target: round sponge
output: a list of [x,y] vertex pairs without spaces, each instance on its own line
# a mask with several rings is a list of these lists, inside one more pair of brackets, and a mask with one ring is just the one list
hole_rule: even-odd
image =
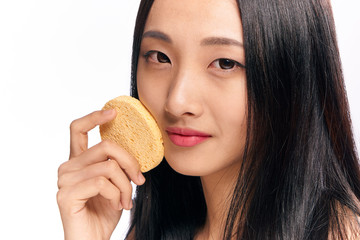
[[155,120],[146,108],[142,104],[139,100],[129,96],[120,96],[107,102],[103,108],[103,110],[110,109],[114,109],[117,111],[117,115],[115,119],[100,126],[100,133],[103,140],[107,139],[117,143],[121,146],[133,156],[136,158],[139,163],[142,172],[146,172],[154,168],[162,161],[164,154],[163,140],[162,137],[161,132]]

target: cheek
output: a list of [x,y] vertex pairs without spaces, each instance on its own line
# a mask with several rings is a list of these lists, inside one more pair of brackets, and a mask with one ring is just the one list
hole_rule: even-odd
[[241,88],[236,94],[231,95],[227,95],[220,100],[217,101],[217,109],[216,113],[213,113],[214,117],[219,129],[223,145],[224,154],[232,153],[238,155],[239,151],[242,152],[245,142],[246,138],[247,122],[247,96],[245,88]]
[[225,137],[225,143],[228,147],[227,151],[237,156],[242,155],[243,152],[246,139],[247,129],[247,117],[245,111],[243,112],[237,112],[237,114],[234,110],[228,117],[228,123],[224,132],[226,132]]
[[150,112],[159,124],[161,119],[160,115],[162,111],[165,98],[166,90],[164,84],[159,81],[159,76],[155,76],[150,73],[152,72],[147,71],[143,68],[142,64],[139,63],[137,74],[137,88],[140,101],[141,101]]

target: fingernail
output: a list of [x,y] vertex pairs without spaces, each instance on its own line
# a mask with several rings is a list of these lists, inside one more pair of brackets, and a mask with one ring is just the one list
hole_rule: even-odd
[[139,182],[142,184],[145,182],[145,178],[141,172],[139,172],[138,177]]
[[118,210],[122,210],[123,208],[121,203],[119,201]]
[[107,109],[109,110],[104,110],[103,113],[105,115],[110,115],[113,111],[113,109]]

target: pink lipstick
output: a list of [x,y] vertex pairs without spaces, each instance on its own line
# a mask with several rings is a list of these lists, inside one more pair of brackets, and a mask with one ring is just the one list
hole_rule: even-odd
[[173,127],[170,127],[165,129],[171,141],[176,145],[182,147],[191,147],[201,143],[211,137],[211,135],[197,131],[189,129]]

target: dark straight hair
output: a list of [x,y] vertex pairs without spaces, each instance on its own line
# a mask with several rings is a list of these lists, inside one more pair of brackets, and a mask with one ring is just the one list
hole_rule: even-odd
[[[350,239],[348,233],[359,229],[351,219],[360,215],[358,204],[360,197],[360,172],[353,138],[346,93],[345,89],[330,2],[326,0],[237,0],[243,28],[248,96],[248,121],[247,140],[242,164],[226,218],[223,239],[257,239],[261,240],[280,239],[284,240],[295,239]],[[164,159],[158,167],[145,174],[146,184],[137,187],[134,208],[129,232],[134,231],[135,239],[192,239],[205,223],[206,215],[206,205],[199,177],[185,176],[173,171]],[[141,0],[135,28],[133,45],[131,91],[132,96],[138,98],[136,78],[138,60],[143,31],[153,0]]]

